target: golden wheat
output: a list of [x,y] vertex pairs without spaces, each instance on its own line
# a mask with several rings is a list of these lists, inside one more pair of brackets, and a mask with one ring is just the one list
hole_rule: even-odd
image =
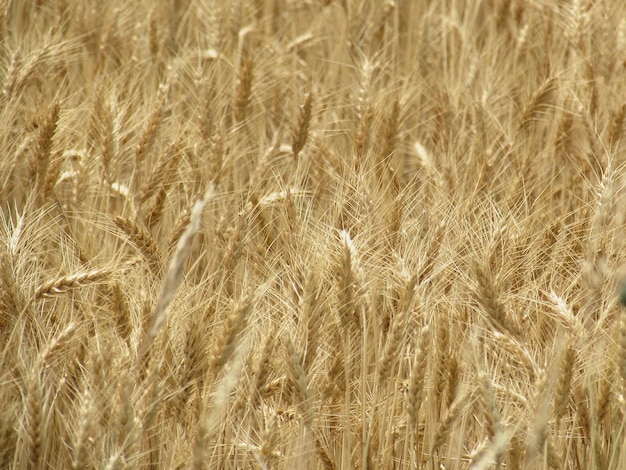
[[620,469],[626,467],[623,431],[626,408],[626,307],[618,303],[625,263],[625,127],[626,8],[620,0],[510,1],[242,0],[151,1],[50,0],[0,2],[0,395],[0,468],[327,468]]

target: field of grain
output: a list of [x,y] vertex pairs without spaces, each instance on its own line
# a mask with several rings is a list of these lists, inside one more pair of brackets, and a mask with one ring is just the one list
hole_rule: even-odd
[[224,468],[229,469],[626,469],[626,309],[620,306],[618,292],[625,265],[626,75],[626,6],[619,0],[187,0],[3,0],[0,9],[0,469]]

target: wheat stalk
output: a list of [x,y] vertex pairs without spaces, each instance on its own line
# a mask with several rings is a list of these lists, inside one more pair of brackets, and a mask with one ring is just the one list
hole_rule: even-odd
[[164,279],[161,291],[156,305],[150,317],[146,332],[143,338],[138,351],[139,363],[143,368],[147,352],[166,320],[167,311],[173,299],[177,289],[182,279],[184,264],[190,249],[190,245],[194,236],[199,230],[201,226],[201,219],[203,210],[206,204],[213,196],[213,187],[210,187],[205,193],[202,198],[197,201],[192,210],[190,218],[190,224],[178,240],[177,249],[173,255]]

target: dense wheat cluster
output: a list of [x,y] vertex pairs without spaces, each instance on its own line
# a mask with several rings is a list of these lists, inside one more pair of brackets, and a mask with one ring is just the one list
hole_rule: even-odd
[[626,311],[617,303],[621,266],[626,263],[624,240],[626,145],[626,9],[620,0],[393,0],[146,0],[130,2],[119,0],[3,1],[0,14],[0,468],[227,468],[626,469]]

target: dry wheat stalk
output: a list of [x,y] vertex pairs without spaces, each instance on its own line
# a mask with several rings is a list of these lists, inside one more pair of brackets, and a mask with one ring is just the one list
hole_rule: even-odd
[[16,282],[14,270],[14,257],[9,253],[2,253],[0,256],[0,306],[5,313],[0,319],[0,326],[9,321],[10,317],[23,309],[26,303],[19,284]]
[[339,263],[336,269],[336,276],[338,280],[339,316],[345,333],[348,333],[354,322],[361,323],[356,312],[357,308],[357,296],[356,287],[358,284],[358,280],[355,275],[358,270],[358,253],[349,233],[344,230],[341,234],[343,245]]
[[193,237],[200,230],[202,213],[206,204],[213,198],[214,192],[212,185],[205,193],[195,204],[191,213],[189,225],[178,240],[177,248],[172,257],[164,279],[161,291],[156,305],[150,317],[149,323],[145,334],[140,345],[138,352],[139,363],[142,368],[145,366],[144,362],[149,348],[156,337],[159,331],[166,322],[167,311],[171,302],[182,279],[184,265],[188,255]]
[[111,168],[114,156],[114,143],[112,110],[108,104],[103,104],[96,110],[97,116],[101,121],[100,140],[100,145],[101,149],[100,153],[104,178],[102,179],[110,186],[113,180]]
[[120,396],[118,401],[119,411],[117,427],[117,443],[120,449],[122,449],[122,454],[126,460],[131,460],[136,455],[137,437],[138,430],[135,425],[135,411],[131,399],[131,395],[132,391],[130,377],[126,377],[120,380],[119,389]]
[[328,453],[324,445],[317,436],[315,439],[315,446],[316,454],[321,462],[325,470],[335,470],[337,467],[335,463],[331,457]]
[[557,453],[550,435],[550,425],[549,421],[550,417],[549,408],[550,410],[551,395],[554,379],[554,373],[542,371],[535,384],[535,414],[534,423],[531,429],[529,430],[528,455],[531,461],[536,461],[542,456],[546,461],[549,467],[556,469],[562,468],[559,455]]
[[221,276],[216,276],[215,281],[216,283],[221,280],[229,282],[230,277],[236,266],[242,254],[244,246],[243,239],[244,241],[245,231],[248,225],[248,214],[246,211],[242,211],[237,215],[234,227],[232,233],[222,257],[221,270]]
[[601,381],[599,385],[599,389],[597,395],[597,403],[596,407],[597,413],[597,422],[602,423],[610,416],[611,408],[614,398],[614,391],[611,385],[611,381],[613,369],[610,364],[608,365],[605,373],[606,379]]
[[615,113],[610,129],[609,128],[608,142],[611,147],[614,148],[619,145],[624,132],[624,128],[626,116],[626,104],[623,104],[617,113]]
[[582,434],[585,441],[588,442],[590,435],[591,437],[592,429],[591,418],[589,413],[590,405],[586,390],[583,386],[575,387],[574,395],[577,417],[577,421],[580,428],[583,432]]
[[[604,451],[601,440],[600,434],[596,432],[593,444],[593,449],[595,468],[599,470],[605,470],[609,468],[608,465],[607,458],[604,453]],[[556,466],[551,465],[552,468],[561,468]]]
[[488,444],[484,450],[473,457],[468,468],[471,470],[486,470],[491,468],[495,464],[497,469],[500,467],[500,463],[506,451],[514,431],[509,428],[501,430],[494,436],[490,439]]
[[[180,214],[170,233],[168,241],[168,251],[171,251],[176,248],[176,246],[181,236],[189,225],[193,204],[191,204],[183,210]],[[195,201],[192,202],[195,204]]]
[[165,208],[165,203],[167,196],[167,191],[165,188],[161,188],[158,192],[156,196],[152,205],[147,209],[145,218],[148,226],[152,229],[156,226],[161,219]]
[[448,319],[440,319],[436,324],[436,337],[434,341],[436,356],[436,360],[434,369],[434,387],[437,404],[435,408],[440,411],[441,403],[444,403],[446,382],[450,353],[450,324]]
[[[420,468],[445,464],[449,468],[622,468],[626,457],[623,447],[626,329],[613,292],[623,258],[623,154],[626,33],[625,6],[619,0],[543,2],[512,0],[429,2],[425,0],[386,2],[256,0],[245,2],[154,0],[150,2],[0,1],[0,156],[0,468],[168,467],[221,468]],[[174,285],[180,306],[157,289],[191,220],[194,202],[212,182],[220,189],[210,208],[219,222],[191,246],[198,254],[188,278]],[[402,284],[415,272],[420,308],[402,306]],[[129,269],[119,243],[131,245],[144,269]],[[108,220],[123,215],[117,237],[101,236]],[[484,362],[474,373],[463,354],[468,346]],[[254,292],[255,312],[237,310],[248,292]],[[147,346],[157,316],[167,323]],[[145,374],[128,375],[128,367],[145,361]],[[101,266],[109,275],[89,278],[90,266]],[[460,404],[465,389],[480,391],[476,398]],[[482,273],[471,273],[472,260],[479,260]]]

